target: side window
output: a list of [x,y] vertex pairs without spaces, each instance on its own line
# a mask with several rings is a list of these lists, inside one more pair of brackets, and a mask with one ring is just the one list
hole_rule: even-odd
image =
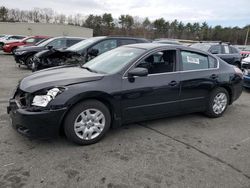
[[136,42],[136,40],[128,39],[120,39],[120,45],[123,46],[121,45],[135,44]]
[[214,58],[210,56],[208,57],[209,63],[209,68],[217,68],[218,63],[217,59]]
[[229,54],[230,52],[229,46],[227,45],[222,46],[224,47],[224,52],[225,54]]
[[240,53],[237,48],[230,46],[230,49],[231,53]]
[[34,43],[35,41],[35,39],[34,38],[30,38],[26,40],[26,43]]
[[46,45],[48,46],[52,46],[54,48],[62,48],[66,47],[66,40],[64,39],[56,39],[52,41],[48,44]]
[[93,46],[92,49],[97,49],[99,51],[98,55],[99,55],[105,52],[115,48],[117,47],[117,40],[113,39],[109,39],[111,40],[105,40]]
[[69,47],[81,41],[82,40],[72,39],[68,39],[67,42],[67,47]]
[[201,54],[193,52],[185,51],[181,51],[181,57],[182,67],[183,71],[192,70],[208,69],[210,66],[209,60],[208,56]]
[[35,38],[35,43],[37,43],[45,39],[43,38]]
[[153,54],[147,57],[138,64],[137,67],[147,68],[149,74],[157,74],[161,73],[172,72],[175,70],[176,64],[176,51],[174,50],[166,50],[164,51],[160,51]]
[[215,45],[211,47],[209,51],[210,53],[215,54],[221,54],[222,53],[221,50],[221,46],[219,45]]

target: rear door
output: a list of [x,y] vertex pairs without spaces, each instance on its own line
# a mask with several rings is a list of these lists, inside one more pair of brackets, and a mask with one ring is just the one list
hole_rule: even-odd
[[180,96],[181,104],[181,110],[184,112],[188,112],[204,110],[206,107],[207,102],[210,91],[217,85],[219,71],[218,68],[218,60],[210,56],[202,53],[198,53],[194,51],[180,50],[180,57],[181,61],[180,65],[181,67],[180,76],[180,84],[181,92]]

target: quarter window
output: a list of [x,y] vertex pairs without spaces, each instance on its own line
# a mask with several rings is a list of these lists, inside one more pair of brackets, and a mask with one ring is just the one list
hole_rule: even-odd
[[228,45],[224,45],[224,52],[225,54],[229,54],[230,53],[229,46]]
[[166,50],[164,51],[160,51],[153,54],[147,57],[138,64],[137,67],[147,68],[149,74],[157,74],[161,73],[172,72],[175,70],[176,60],[176,51],[174,50]]
[[203,69],[216,68],[217,66],[217,62],[215,58],[209,56],[209,57],[206,55],[193,52],[185,51],[181,51],[181,54],[182,68],[184,71],[191,70],[198,70]]

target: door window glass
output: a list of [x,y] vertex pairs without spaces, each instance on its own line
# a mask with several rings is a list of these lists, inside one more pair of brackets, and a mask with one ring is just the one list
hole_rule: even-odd
[[209,52],[211,52],[213,54],[221,54],[221,46],[219,45],[214,45],[210,48]]
[[115,48],[117,47],[117,40],[111,39],[113,40],[105,40],[93,46],[92,49],[97,49],[99,53],[97,54],[99,55],[105,52]]
[[155,74],[168,72],[172,72],[175,70],[176,60],[176,51],[174,50],[166,50],[164,51],[160,51],[153,54],[147,57],[136,66],[138,67],[147,68],[149,74]]
[[48,46],[52,46],[54,48],[62,48],[66,47],[66,43],[65,39],[57,39],[55,40],[54,40],[48,44],[46,45]]
[[[209,60],[208,56],[201,54],[193,52],[185,51],[181,51],[181,53],[182,67],[184,71],[188,70],[192,70],[207,69],[210,67]],[[212,61],[211,64],[213,64]],[[213,66],[215,65],[210,65]]]

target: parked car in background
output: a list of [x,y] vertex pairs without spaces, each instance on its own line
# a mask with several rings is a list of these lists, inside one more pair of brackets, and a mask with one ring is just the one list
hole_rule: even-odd
[[3,47],[3,51],[7,53],[11,53],[15,54],[13,52],[18,48],[16,47],[23,46],[29,46],[34,45],[44,39],[49,38],[48,36],[32,36],[30,37],[24,38],[23,40],[14,42],[9,42],[5,43],[5,45]]
[[235,66],[240,67],[241,63],[240,64],[242,57],[240,53],[240,50],[233,46],[227,43],[217,42],[211,42],[207,41],[209,42],[201,42],[193,44],[189,47],[191,47],[205,51],[212,53],[219,57],[228,63]]
[[17,41],[19,41],[27,37],[28,36],[16,35],[5,35],[4,37],[0,38],[0,49],[1,51],[5,43]]
[[33,55],[37,53],[46,49],[55,49],[66,48],[71,46],[85,39],[86,38],[74,37],[55,37],[44,41],[35,46],[28,46],[16,49],[14,55],[16,63],[20,64],[21,65],[25,65],[29,68],[31,68],[32,63],[31,59],[33,58]]
[[242,60],[241,65],[244,77],[244,84],[243,86],[247,88],[250,88],[250,56],[248,57],[247,57],[243,59]]
[[167,44],[182,45],[178,40],[170,39],[157,39],[152,42],[154,43]]
[[178,45],[168,45],[148,43],[122,46],[105,53],[93,59],[82,66],[66,66],[39,71],[21,80],[14,94],[10,100],[7,111],[10,115],[13,127],[22,134],[31,136],[48,137],[58,133],[63,129],[68,139],[78,144],[91,144],[100,140],[110,128],[123,124],[185,113],[203,112],[210,117],[216,118],[222,116],[229,105],[239,98],[242,92],[242,73],[240,69],[225,62],[209,53]]
[[70,64],[74,63],[75,64],[84,63],[105,52],[123,45],[138,43],[143,43],[150,42],[147,40],[142,38],[122,37],[117,37],[103,36],[101,37],[95,37],[87,39],[72,46],[66,49],[59,50],[55,49],[50,50],[48,49],[40,52],[34,55],[33,61],[32,64],[32,70],[34,71],[46,68],[58,66],[66,64]]

